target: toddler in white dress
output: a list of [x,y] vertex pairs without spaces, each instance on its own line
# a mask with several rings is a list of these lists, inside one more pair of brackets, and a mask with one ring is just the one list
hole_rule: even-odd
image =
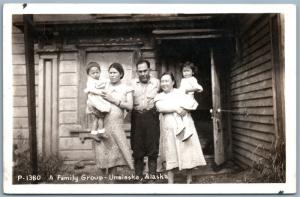
[[108,82],[100,78],[100,74],[101,70],[99,64],[95,62],[91,62],[87,65],[87,69],[86,69],[88,76],[87,82],[87,86],[84,92],[88,94],[87,103],[87,112],[88,114],[92,114],[93,123],[92,124],[91,134],[96,135],[99,137],[105,138],[108,136],[106,136],[104,127],[103,122],[105,114],[109,112],[110,110],[110,103],[100,96],[102,92],[106,87],[107,83]]
[[[194,93],[197,92],[202,92],[203,90],[202,86],[199,83],[198,85],[197,79],[193,76],[195,72],[195,68],[194,64],[190,62],[186,62],[182,67],[182,73],[183,77],[180,84],[179,90],[180,90],[189,97],[194,100]],[[178,129],[176,135],[180,135],[184,131],[182,141],[184,141],[190,138],[193,134],[194,133],[189,132],[189,130],[186,131],[184,125],[183,121],[184,122],[186,118],[184,115],[183,117],[179,117],[183,120],[181,121],[177,121],[178,123],[177,127]],[[198,106],[198,104],[195,100],[195,102]]]

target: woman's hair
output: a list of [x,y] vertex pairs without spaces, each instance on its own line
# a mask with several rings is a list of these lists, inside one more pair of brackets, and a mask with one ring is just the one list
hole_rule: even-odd
[[172,72],[166,72],[162,74],[160,78],[160,80],[163,76],[168,75],[172,78],[171,79],[174,83],[174,84],[173,88],[177,88],[177,86],[175,78]]
[[96,67],[100,70],[98,71],[101,71],[100,65],[96,62],[89,62],[87,65],[86,71],[88,75],[90,70],[92,67]]
[[112,68],[116,69],[120,74],[121,75],[120,78],[121,80],[124,76],[124,70],[121,64],[119,63],[112,63],[109,67],[108,71],[109,70]]
[[183,71],[183,68],[187,67],[191,68],[191,69],[193,73],[193,75],[197,73],[197,67],[193,64],[195,63],[187,61],[181,65],[181,71]]

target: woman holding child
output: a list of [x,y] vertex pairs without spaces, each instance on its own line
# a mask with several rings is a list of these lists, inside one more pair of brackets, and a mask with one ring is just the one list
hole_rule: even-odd
[[206,163],[194,124],[193,120],[189,112],[191,110],[195,110],[198,104],[194,99],[181,90],[176,88],[176,84],[175,79],[172,73],[166,73],[161,76],[161,86],[162,92],[157,95],[154,100],[157,109],[160,113],[160,124],[161,132],[159,152],[161,162],[163,163],[168,173],[168,183],[174,183],[174,173],[175,169],[183,170],[187,170],[187,183],[191,183],[192,179],[191,170],[196,167],[206,165]]
[[[120,82],[124,75],[124,70],[121,64],[117,63],[112,63],[108,69],[109,75],[109,82],[105,85],[105,89],[96,93],[110,103],[109,110],[103,117],[103,125],[104,129],[101,129],[100,142],[95,142],[95,151],[96,161],[97,167],[103,170],[108,169],[110,174],[115,167],[120,166],[129,166],[130,169],[133,169],[133,165],[132,158],[129,145],[127,142],[126,135],[123,127],[124,121],[124,110],[131,110],[133,105],[132,96],[132,89],[126,85]],[[103,130],[106,133],[103,136]]]

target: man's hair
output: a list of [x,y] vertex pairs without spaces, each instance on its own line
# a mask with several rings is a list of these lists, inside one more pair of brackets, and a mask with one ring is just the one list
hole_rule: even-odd
[[149,61],[144,59],[140,59],[136,64],[136,68],[138,68],[138,65],[145,63],[146,63],[148,68],[150,68],[150,62]]

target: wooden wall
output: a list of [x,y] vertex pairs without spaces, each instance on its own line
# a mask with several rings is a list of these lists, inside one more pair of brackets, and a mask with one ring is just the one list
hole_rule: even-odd
[[[85,109],[86,102],[83,90],[86,85],[86,73],[82,58],[86,61],[98,61],[103,68],[103,73],[102,77],[108,78],[107,67],[113,62],[121,62],[125,67],[125,75],[123,82],[129,84],[132,78],[136,77],[135,70],[135,66],[132,59],[132,55],[137,48],[135,45],[129,46],[125,49],[120,48],[116,50],[110,46],[102,48],[96,49],[93,44],[88,44],[93,49],[88,53],[89,47],[85,48],[84,58],[80,50],[73,42],[70,44],[65,44],[62,46],[68,50],[58,49],[55,43],[50,44],[43,48],[39,48],[35,44],[36,84],[36,103],[41,105],[41,108],[37,109],[37,127],[38,145],[39,153],[48,154],[57,154],[65,160],[65,163],[73,163],[80,160],[93,161],[94,157],[93,144],[91,140],[87,140],[82,144],[78,136],[70,134],[70,131],[88,129],[87,125],[82,124],[84,118],[86,118]],[[28,145],[28,122],[25,61],[24,48],[24,36],[20,30],[14,27],[13,32],[13,60],[14,116],[14,143],[24,150]],[[144,58],[151,62],[152,75],[157,76],[155,57],[154,50],[151,41],[144,39],[145,44],[139,48]],[[126,120],[125,128],[129,139],[130,123],[130,113]],[[84,36],[78,39],[85,40]],[[38,96],[39,94],[44,96]]]
[[[13,136],[13,140],[19,150],[24,150],[28,149],[28,139],[29,135],[28,128],[28,110],[27,99],[26,76],[25,56],[24,39],[24,34],[17,28],[13,27],[12,32],[12,49],[13,77]],[[35,60],[36,82],[35,86],[36,92],[36,99],[38,95],[38,64],[39,60],[37,55],[35,55]],[[8,64],[4,66],[9,66]],[[38,108],[38,103],[36,107]]]
[[232,109],[238,113],[233,113],[232,117],[233,155],[236,162],[243,166],[247,166],[262,162],[268,155],[274,144],[275,140],[274,118],[273,101],[272,72],[273,72],[271,40],[271,36],[269,20],[269,16],[264,16],[253,18],[241,18],[240,24],[247,24],[241,30],[239,40],[239,50],[233,65],[231,68],[230,81],[231,103]]

